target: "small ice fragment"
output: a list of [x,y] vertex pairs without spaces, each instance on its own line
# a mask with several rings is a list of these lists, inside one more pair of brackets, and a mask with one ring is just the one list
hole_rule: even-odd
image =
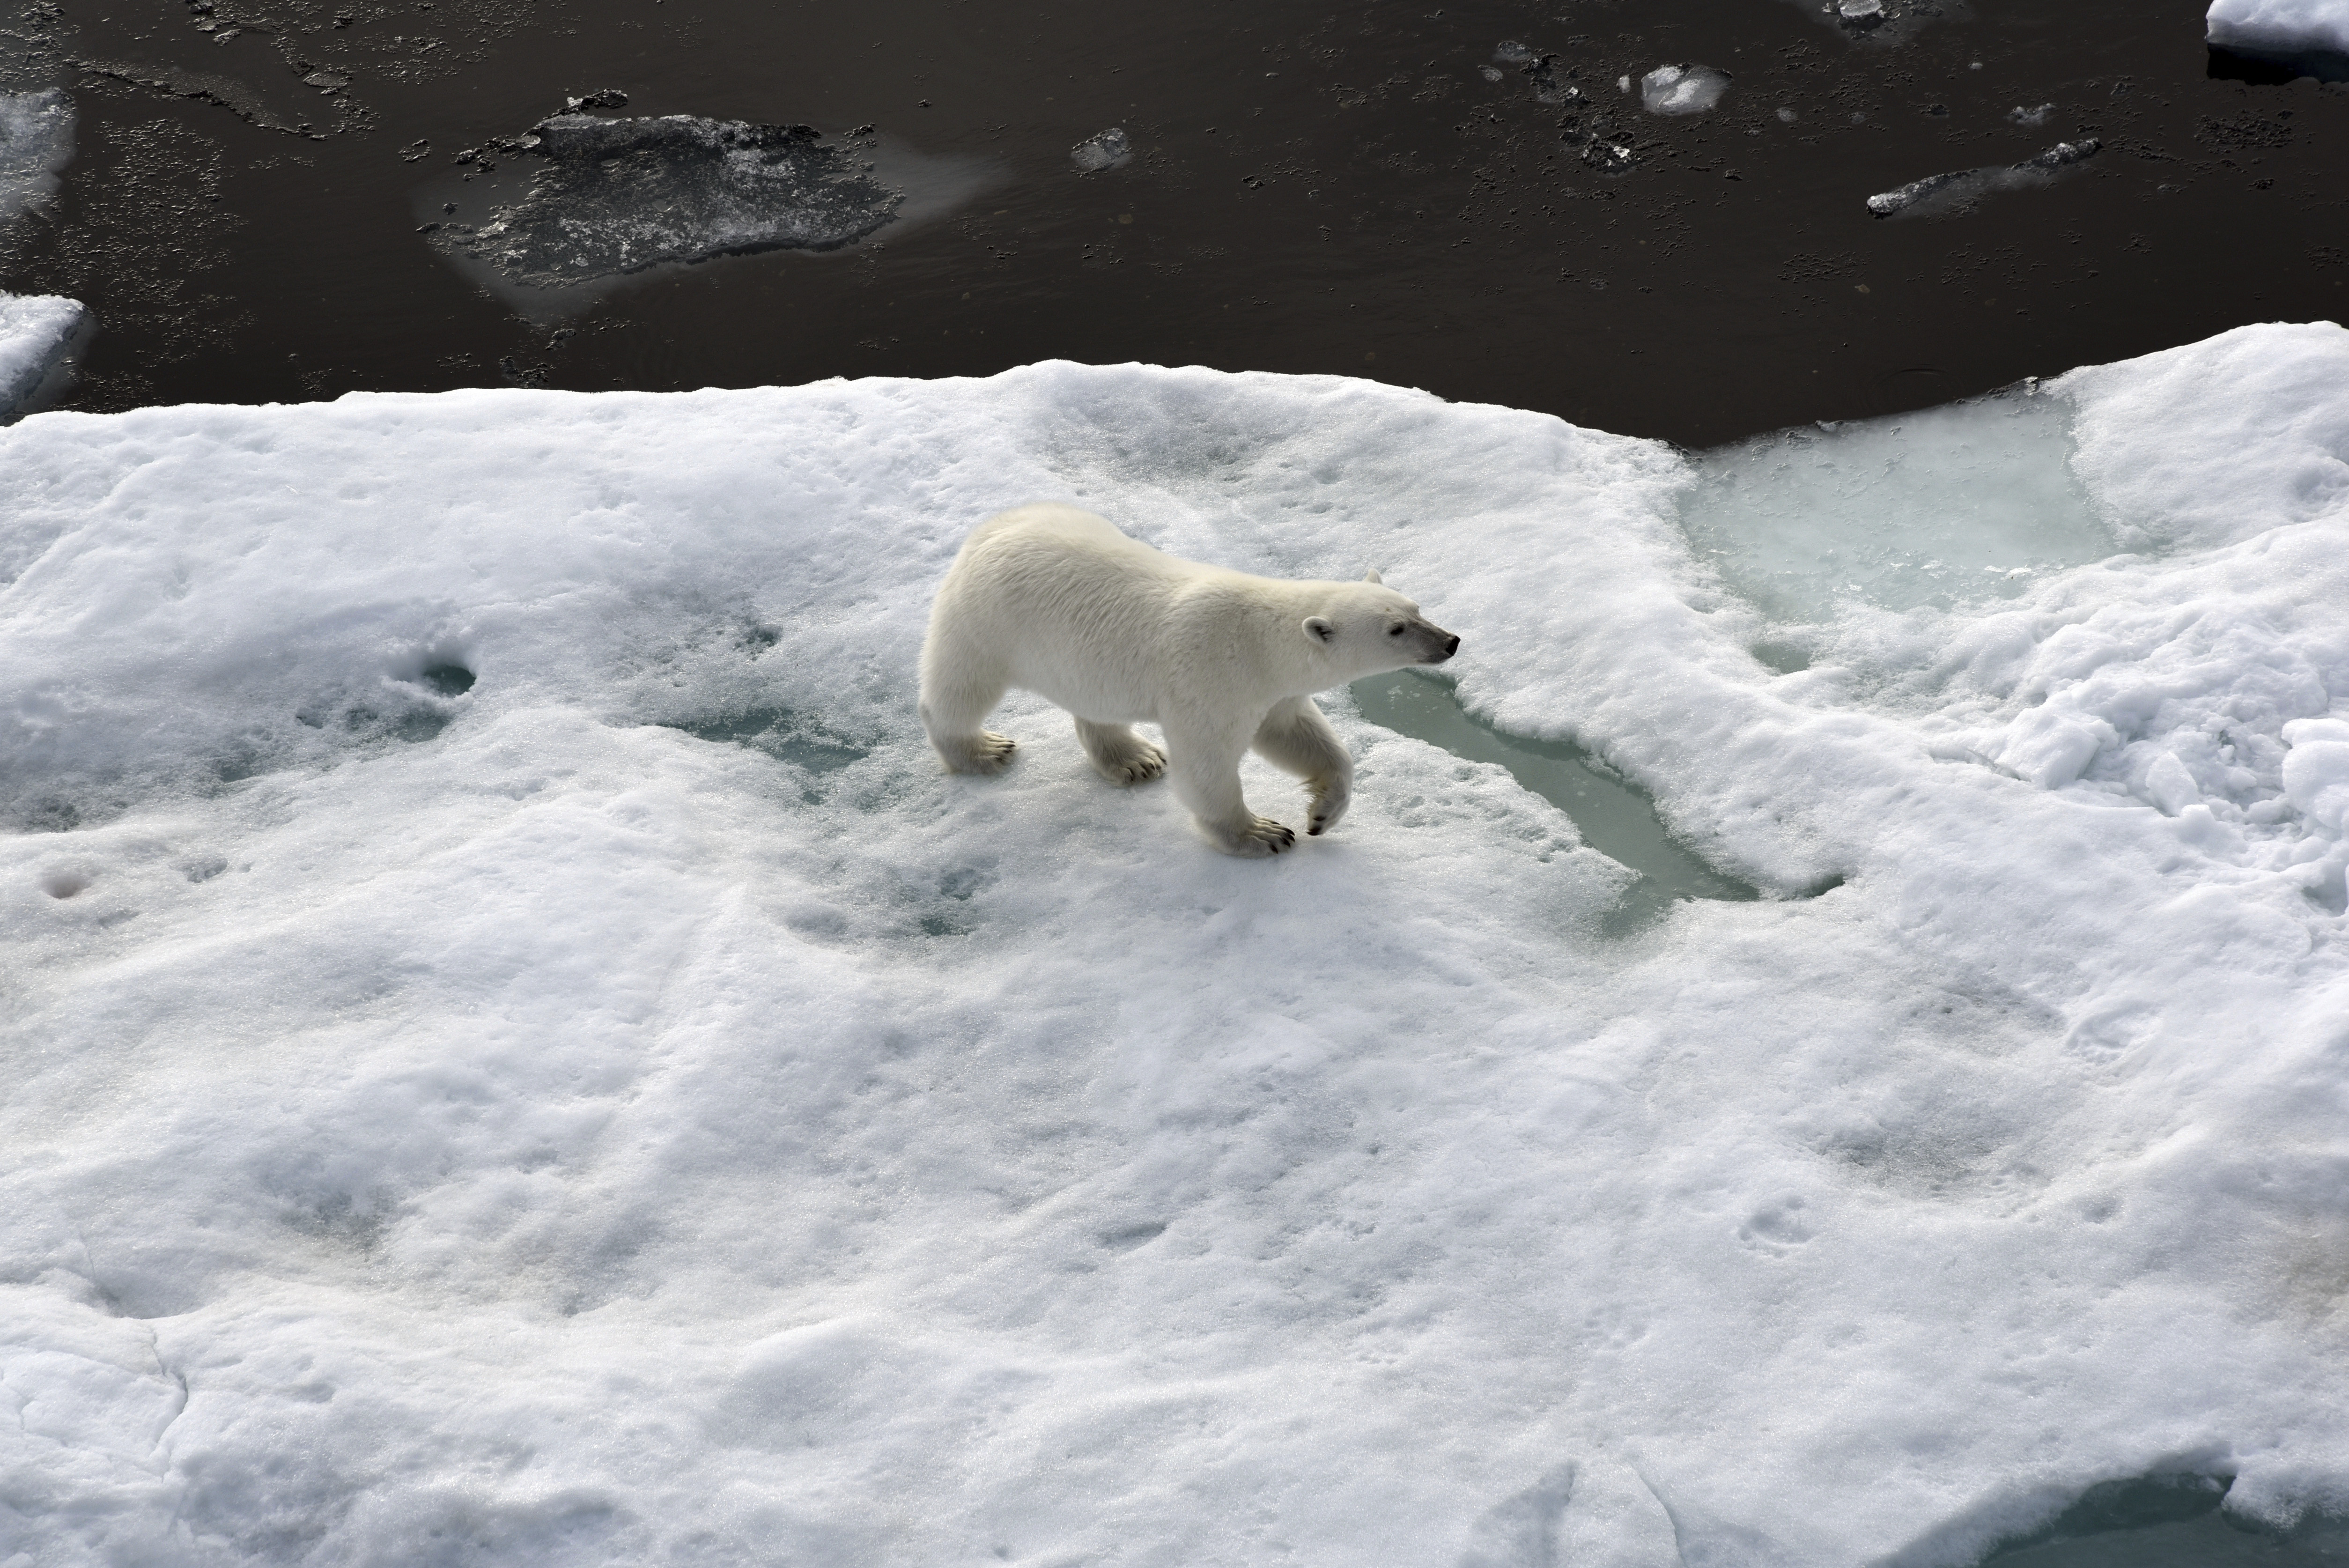
[[1479,67],[1480,74],[1486,81],[1497,83],[1503,79],[1505,74],[1495,66],[1487,65]]
[[1886,217],[1914,207],[1930,197],[1943,196],[1959,199],[1996,190],[2015,189],[2042,182],[2064,168],[2091,157],[2100,150],[2101,143],[2093,138],[2075,142],[2062,142],[2032,158],[2003,168],[1983,168],[1935,174],[1867,199],[1867,206],[1877,217]]
[[2175,816],[2188,807],[2199,802],[2201,794],[2190,773],[2176,755],[2165,753],[2147,768],[2145,777],[2146,793],[2152,802],[2165,815]]
[[2053,102],[2046,102],[2034,107],[2016,106],[2008,111],[2007,117],[2012,122],[2021,125],[2034,127],[2044,123],[2055,106]]
[[1627,75],[1619,78],[1619,90],[1628,93],[1631,88],[1631,78]]
[[1496,46],[1494,58],[1498,61],[1515,64],[1528,63],[1536,57],[1534,50],[1525,44],[1516,40],[1503,40]]
[[1132,145],[1127,133],[1121,128],[1112,127],[1077,144],[1071,151],[1071,159],[1081,171],[1097,172],[1118,167],[1131,160]]
[[1694,65],[1662,65],[1641,78],[1642,106],[1650,112],[1669,117],[1705,112],[1715,106],[1732,81],[1727,74],[1712,67]]
[[1837,17],[1843,24],[1857,29],[1870,29],[1889,19],[1882,0],[1839,0],[1835,8]]
[[2101,142],[2092,138],[2085,138],[2078,142],[2060,142],[2047,151],[2011,166],[2013,172],[2049,171],[2078,162],[2091,157],[2100,150]]
[[1775,111],[1776,118],[1781,121],[1786,123],[1793,123],[1797,117],[1795,109],[1785,107],[1780,107]]
[[320,90],[330,93],[341,90],[348,86],[348,78],[326,70],[315,70],[301,78],[304,83]]

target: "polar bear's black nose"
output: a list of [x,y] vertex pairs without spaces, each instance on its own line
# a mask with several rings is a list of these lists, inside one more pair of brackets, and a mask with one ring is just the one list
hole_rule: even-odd
[[1455,653],[1460,644],[1460,639],[1456,634],[1449,637],[1444,648],[1444,654],[1447,659]]

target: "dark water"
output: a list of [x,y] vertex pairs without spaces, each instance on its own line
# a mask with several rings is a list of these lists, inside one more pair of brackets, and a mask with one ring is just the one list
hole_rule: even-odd
[[[1358,374],[1699,445],[1806,420],[1885,412],[2190,340],[2251,320],[2339,317],[2349,292],[2349,90],[2212,78],[2197,0],[1894,5],[1895,23],[1855,35],[1796,0],[1184,6],[744,4],[738,0],[81,0],[32,7],[3,44],[18,87],[61,83],[78,105],[80,151],[57,204],[0,244],[0,287],[72,293],[100,317],[74,404],[277,400],[520,381],[584,389],[789,383],[843,374],[978,375],[1048,356]],[[481,193],[455,159],[606,87],[627,93],[626,115],[684,113],[867,136],[907,196],[896,221],[844,250],[729,259],[647,275],[553,307],[458,270],[417,229]],[[1874,219],[1864,201],[1936,173],[2002,167],[2090,137],[2100,152],[2041,186],[1993,190],[1956,212]],[[1712,65],[1733,79],[1712,113],[1661,119],[1614,85],[1665,63]],[[1114,125],[1133,144],[1123,166],[1081,173],[1070,149]]]

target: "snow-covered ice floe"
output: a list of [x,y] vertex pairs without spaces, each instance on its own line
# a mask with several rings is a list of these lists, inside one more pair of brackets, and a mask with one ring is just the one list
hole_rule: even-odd
[[0,93],[0,223],[54,195],[58,188],[58,172],[70,161],[74,152],[75,117],[70,99],[58,89],[24,93]]
[[2047,184],[2065,171],[2095,156],[2101,149],[2101,142],[2090,137],[2075,142],[2060,142],[2040,153],[2012,165],[1972,169],[1928,176],[1889,192],[1868,196],[1866,204],[1876,217],[1944,212],[1961,207],[1992,192],[2030,189]]
[[2211,47],[2251,58],[2290,66],[2333,81],[2349,79],[2349,0],[2212,0],[2206,16],[2206,39]]
[[88,310],[79,301],[55,296],[19,296],[0,292],[0,424],[19,417],[53,374],[89,319]]
[[[1350,379],[1045,363],[978,381],[865,380],[668,396],[503,390],[44,417],[0,431],[0,1542],[42,1565],[260,1561],[1960,1564],[2130,1476],[2230,1477],[2230,1514],[2272,1531],[2349,1501],[2341,1144],[2349,971],[2342,913],[2349,784],[2349,332],[2255,327],[1969,409],[1692,460],[1660,444]],[[1330,707],[1361,763],[1353,812],[1335,835],[1267,865],[1214,855],[1164,791],[1101,784],[1056,711],[1015,703],[1020,761],[998,781],[943,777],[912,712],[926,599],[969,524],[1008,503],[1071,499],[1180,555],[1281,575],[1383,573],[1462,635],[1458,701],[1502,732],[1572,742],[1647,794],[1692,852],[1764,898],[1690,902],[1628,941],[1598,929],[1630,876],[1508,774]],[[1891,564],[1836,587],[1793,567],[1785,506],[1719,504],[1724,478],[1814,497],[1873,550],[1871,488],[1831,462],[1892,487]],[[1249,798],[1293,815],[1301,792],[1268,773]],[[1921,591],[1938,556],[1981,588]]]

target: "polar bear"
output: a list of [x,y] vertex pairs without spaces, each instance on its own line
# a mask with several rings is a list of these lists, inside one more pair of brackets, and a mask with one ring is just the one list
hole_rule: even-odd
[[[1172,557],[1123,534],[1106,519],[1068,505],[1042,504],[1000,513],[972,530],[936,597],[921,658],[920,713],[929,738],[951,772],[992,774],[1008,763],[1014,742],[980,727],[1009,687],[1032,691],[1072,713],[1079,740],[1097,772],[1123,786],[1172,773],[1176,794],[1216,847],[1243,857],[1278,855],[1295,843],[1290,828],[1253,813],[1244,799],[1237,766],[1248,748],[1306,781],[1311,799],[1307,832],[1318,836],[1337,824],[1350,804],[1352,760],[1309,695],[1365,676],[1451,659],[1460,639],[1425,620],[1413,602],[1383,586],[1374,570],[1360,583],[1291,581],[1256,576]],[[1139,721],[1160,724],[1173,759],[1129,728]]]

